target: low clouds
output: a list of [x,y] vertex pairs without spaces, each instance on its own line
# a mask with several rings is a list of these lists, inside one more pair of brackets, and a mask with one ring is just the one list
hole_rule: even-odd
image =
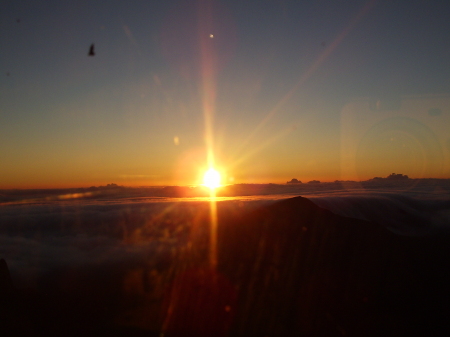
[[[155,202],[138,198],[116,198],[112,197],[102,200],[91,200],[52,201],[41,204],[26,204],[4,205],[0,207],[0,258],[4,258],[10,267],[13,280],[17,285],[36,286],[44,276],[56,270],[70,269],[97,268],[109,266],[125,273],[136,268],[151,273],[171,267],[186,256],[185,252],[197,242],[207,240],[209,234],[205,232],[209,219],[209,202],[197,201]],[[397,233],[404,235],[422,235],[445,228],[450,221],[450,203],[447,193],[431,193],[433,186],[385,191],[373,189],[327,189],[325,184],[320,184],[320,189],[313,189],[306,184],[300,184],[294,192],[287,188],[286,192],[305,196],[321,207],[340,215],[371,221],[387,227]],[[232,199],[218,203],[219,210],[226,210],[226,214],[240,214],[273,200],[290,197],[276,194]]]
[[310,198],[314,203],[339,215],[365,220],[385,226],[394,232],[403,235],[425,235],[436,231],[449,230],[448,225],[450,222],[450,200],[445,200],[448,198],[429,200],[421,200],[399,194],[385,193],[372,193],[372,194],[352,196],[353,195],[327,196],[316,197]]
[[19,283],[27,281],[32,283],[51,270],[70,267],[110,265],[133,267],[140,264],[149,267],[158,264],[158,259],[173,249],[185,245],[189,237],[188,227],[180,228],[182,221],[189,213],[189,207],[176,207],[167,203],[163,204],[87,205],[59,206],[55,203],[50,205],[10,206],[1,208],[0,247],[0,256],[6,259],[14,277],[19,278]]

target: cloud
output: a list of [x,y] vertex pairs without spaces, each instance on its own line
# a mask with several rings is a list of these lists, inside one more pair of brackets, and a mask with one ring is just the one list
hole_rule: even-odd
[[[135,268],[147,270],[161,270],[184,258],[184,252],[199,240],[205,240],[208,234],[205,230],[209,217],[209,201],[185,198],[170,202],[153,199],[130,198],[112,195],[106,198],[96,200],[88,199],[62,201],[54,200],[41,203],[6,205],[0,206],[0,258],[5,258],[12,272],[13,281],[23,285],[35,285],[51,271],[74,268],[102,268],[107,265],[124,273]],[[388,191],[375,188],[366,188],[344,189],[341,185],[322,183],[319,187],[301,183],[295,187],[278,185],[274,187],[277,194],[239,197],[219,202],[218,207],[230,214],[238,214],[275,200],[301,194],[318,205],[340,215],[371,221],[390,228],[394,232],[406,235],[422,235],[448,227],[450,220],[450,202],[446,188],[439,194],[433,185],[417,185],[409,190],[402,187],[392,188]]]
[[310,198],[315,204],[331,211],[336,214],[349,217],[365,220],[385,226],[394,232],[403,235],[423,235],[428,234],[434,231],[447,230],[450,222],[450,201],[446,197],[442,200],[421,200],[399,194],[383,193],[371,193],[373,194],[358,195],[322,196]]

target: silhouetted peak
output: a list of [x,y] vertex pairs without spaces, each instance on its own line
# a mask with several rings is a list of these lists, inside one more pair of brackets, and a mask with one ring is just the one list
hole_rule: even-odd
[[302,182],[295,178],[291,179],[291,180],[286,183],[288,184],[301,184]]
[[392,181],[393,180],[397,181],[402,180],[402,181],[407,180],[409,179],[408,175],[406,175],[393,173],[391,174],[385,178],[379,177],[375,177],[372,179],[371,180],[379,181],[386,180]]
[[313,202],[306,198],[299,196],[291,198],[282,200],[274,203],[271,207],[273,209],[287,210],[291,211],[301,209],[322,209],[313,203]]
[[332,214],[331,212],[318,206],[308,199],[300,196],[287,199],[276,202],[269,206],[266,210],[271,213],[272,216],[277,217],[298,217],[299,215],[303,218],[307,217],[311,214],[316,214],[320,213],[327,214]]
[[394,180],[405,180],[410,178],[406,175],[393,173],[391,174],[387,177],[387,179]]
[[312,180],[307,183],[309,184],[318,184],[321,182],[317,180]]

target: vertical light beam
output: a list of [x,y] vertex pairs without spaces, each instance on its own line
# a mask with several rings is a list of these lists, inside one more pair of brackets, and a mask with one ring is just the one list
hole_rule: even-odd
[[[214,168],[214,139],[213,130],[215,109],[216,91],[217,56],[214,49],[213,39],[210,36],[213,26],[213,1],[203,0],[198,0],[198,7],[199,18],[198,25],[198,34],[200,47],[201,88],[202,106],[205,125],[205,131],[204,136],[206,151],[208,169]],[[210,191],[210,242],[209,261],[211,269],[215,269],[217,265],[217,208],[215,196],[215,189],[211,188]]]

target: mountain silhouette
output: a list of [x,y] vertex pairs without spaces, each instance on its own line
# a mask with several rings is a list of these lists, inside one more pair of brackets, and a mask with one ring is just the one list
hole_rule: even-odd
[[[227,336],[406,336],[419,331],[440,333],[450,331],[444,312],[448,310],[449,290],[447,285],[450,280],[448,256],[450,252],[447,237],[432,237],[418,238],[398,236],[381,226],[364,221],[339,216],[317,206],[308,199],[296,197],[259,208],[247,214],[231,214],[219,211],[218,242],[218,276],[211,276],[208,282],[202,275],[202,284],[207,284],[208,294],[199,294],[199,290],[192,291],[203,272],[187,279],[175,290],[179,294],[183,293],[184,298],[174,316],[166,325],[167,336],[195,335],[206,336],[212,332],[202,330],[205,320],[211,321],[212,303],[224,303],[224,296],[233,304],[233,321],[223,312],[216,319],[217,328],[230,326],[229,331],[217,330],[214,335]],[[236,288],[236,293],[225,287],[215,295],[210,289],[219,277],[227,279]],[[196,302],[195,313],[188,308]],[[210,298],[203,302],[200,298]],[[206,311],[199,310],[203,305]],[[236,296],[236,303],[231,299]]]
[[[217,266],[212,268],[208,265],[210,226],[206,214],[192,213],[192,219],[183,219],[185,226],[190,228],[188,249],[180,247],[180,254],[147,258],[164,261],[141,274],[145,279],[132,279],[146,285],[138,297],[127,297],[124,288],[124,278],[130,270],[145,270],[137,262],[91,267],[70,267],[47,276],[45,287],[34,291],[14,290],[6,261],[0,259],[0,311],[4,332],[10,335],[63,336],[71,335],[100,336],[168,336],[371,336],[449,335],[450,330],[448,320],[450,297],[450,262],[450,241],[447,235],[415,237],[400,236],[379,225],[338,215],[317,206],[306,198],[296,197],[241,211],[227,207],[227,203],[218,203],[217,250]],[[140,317],[145,327],[118,324],[128,317]]]

